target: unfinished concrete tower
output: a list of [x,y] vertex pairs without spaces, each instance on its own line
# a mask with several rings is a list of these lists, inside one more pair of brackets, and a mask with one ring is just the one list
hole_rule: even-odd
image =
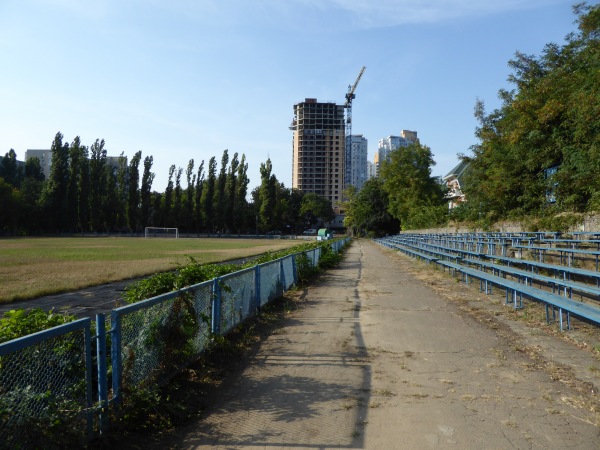
[[292,187],[307,193],[316,193],[330,200],[333,208],[339,207],[342,197],[344,186],[345,154],[345,130],[344,105],[338,105],[332,102],[320,103],[316,99],[308,98],[303,102],[294,105],[294,118],[290,129],[294,131],[293,138],[293,152]]

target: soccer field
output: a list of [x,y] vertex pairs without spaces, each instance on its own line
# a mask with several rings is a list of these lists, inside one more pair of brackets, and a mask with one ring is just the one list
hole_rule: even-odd
[[20,238],[0,240],[0,302],[33,298],[44,295],[70,291],[86,287],[143,276],[176,268],[180,264],[188,264],[190,256],[200,263],[221,262],[261,254],[268,251],[283,249],[302,243],[296,240],[183,238],[177,239],[152,239],[117,237],[75,237],[71,238]]

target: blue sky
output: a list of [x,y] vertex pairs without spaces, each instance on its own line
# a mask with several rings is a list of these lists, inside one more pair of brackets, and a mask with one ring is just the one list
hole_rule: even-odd
[[154,190],[164,191],[171,163],[185,170],[191,158],[197,165],[215,155],[219,163],[224,148],[247,156],[251,188],[260,183],[259,166],[270,156],[277,178],[291,188],[292,133],[288,128],[293,116],[293,105],[308,97],[340,103],[363,65],[367,68],[358,86],[353,106],[353,134],[362,134],[369,140],[369,157],[372,161],[379,139],[406,129],[417,131],[421,142],[431,148],[437,163],[432,172],[443,176],[457,164],[457,153],[466,153],[475,142],[473,108],[477,97],[485,101],[488,111],[498,106],[497,90],[507,88],[508,62],[516,51],[539,55],[547,42],[564,43],[565,34],[576,30],[571,0],[80,0],[3,0],[0,4],[0,105],[0,152],[2,156],[13,147],[22,161],[26,149],[49,148],[57,131],[70,143],[76,135],[89,147],[97,138],[105,139],[109,156],[124,154],[130,158],[137,151],[153,156]]

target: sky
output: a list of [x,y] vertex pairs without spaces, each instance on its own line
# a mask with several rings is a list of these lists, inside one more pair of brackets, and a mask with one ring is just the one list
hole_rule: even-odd
[[61,132],[66,143],[79,136],[84,145],[91,146],[96,139],[104,139],[109,156],[126,155],[129,159],[138,151],[153,157],[154,191],[165,191],[170,165],[183,169],[182,186],[186,187],[185,172],[191,158],[197,166],[215,156],[219,164],[224,150],[246,156],[251,189],[260,184],[259,166],[270,157],[276,178],[291,188],[293,105],[310,98],[341,104],[363,65],[366,69],[356,89],[352,108],[353,132],[368,138],[369,160],[373,160],[379,139],[408,130],[417,131],[422,144],[431,147],[436,163],[431,173],[444,176],[458,163],[457,153],[469,154],[469,147],[476,144],[474,106],[477,99],[483,100],[488,112],[499,106],[498,90],[513,87],[506,81],[510,71],[508,63],[517,51],[539,56],[548,42],[563,44],[566,35],[577,30],[570,0],[109,0],[1,0],[0,9],[0,155],[14,149],[22,161],[27,149],[49,149],[56,133]]

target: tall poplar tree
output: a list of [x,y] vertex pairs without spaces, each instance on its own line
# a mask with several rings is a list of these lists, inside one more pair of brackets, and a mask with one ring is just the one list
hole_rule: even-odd
[[141,190],[140,197],[141,195],[141,223],[142,227],[150,226],[151,222],[152,190],[152,185],[155,175],[151,171],[153,163],[153,156],[146,156],[144,160],[144,169],[142,177]]
[[183,169],[178,167],[177,171],[175,185],[174,194],[173,211],[172,215],[171,220],[172,227],[179,227],[181,224],[182,198],[182,193],[181,180]]
[[129,230],[133,232],[139,232],[140,202],[139,173],[139,167],[142,157],[142,151],[137,151],[131,160],[129,165],[128,176],[128,181],[127,185],[128,189],[127,206],[127,219]]
[[185,206],[182,223],[184,224],[186,232],[189,233],[193,230],[194,204],[194,195],[196,175],[194,173],[194,160],[190,159],[187,166],[186,173],[186,177],[187,185],[185,195]]
[[248,216],[252,213],[250,213],[247,200],[249,180],[247,174],[248,165],[244,153],[237,169],[236,190],[236,194],[234,199],[233,216],[233,222],[236,229],[239,232],[246,230],[249,222]]
[[222,156],[220,171],[217,181],[217,185],[215,195],[215,225],[218,231],[224,231],[225,225],[225,215],[227,200],[226,196],[227,170],[229,159],[228,150],[225,149]]
[[65,231],[67,228],[67,221],[69,220],[68,203],[69,161],[69,144],[62,142],[63,136],[59,131],[55,137],[51,146],[52,154],[52,161],[50,173],[48,181],[42,193],[41,202],[47,222],[48,229],[56,232]]
[[106,162],[107,152],[105,148],[105,141],[97,139],[90,149],[90,197],[89,195],[91,226],[92,230],[97,232],[105,230],[104,226],[105,220],[103,216],[105,210],[103,207],[107,189],[106,170]]
[[260,169],[261,179],[261,184],[259,190],[259,197],[260,205],[258,214],[258,218],[260,231],[266,232],[272,229],[275,224],[276,188],[277,180],[274,174],[272,174],[272,164],[270,158],[265,163],[261,163]]
[[209,233],[213,233],[215,221],[214,214],[214,202],[216,178],[216,166],[217,164],[214,155],[209,161],[209,165],[207,174],[206,185],[202,193],[202,201],[203,219],[206,228]]
[[127,221],[128,184],[128,174],[127,159],[122,152],[118,159],[118,164],[116,176],[116,190],[117,200],[116,204],[117,210],[117,226],[119,230],[124,230],[128,228]]
[[201,232],[203,228],[203,217],[202,196],[204,185],[204,159],[200,164],[197,172],[196,179],[196,186],[194,194],[194,215],[196,230],[197,234]]
[[234,214],[236,205],[238,168],[240,163],[238,159],[238,154],[236,151],[231,160],[227,175],[226,187],[225,188],[226,193],[225,216],[225,226],[228,232],[232,232],[236,227]]
[[81,202],[83,170],[88,167],[84,165],[84,159],[86,158],[85,149],[81,144],[80,137],[76,136],[71,144],[69,151],[70,158],[69,171],[68,198],[69,208],[69,219],[68,217],[69,228],[73,231],[84,231],[87,225],[81,221],[82,215],[79,208],[86,204]]
[[162,226],[167,227],[171,227],[171,217],[173,209],[173,193],[174,187],[173,180],[173,176],[176,169],[175,165],[171,165],[169,169],[169,174],[167,187],[164,193],[163,202],[163,222]]

